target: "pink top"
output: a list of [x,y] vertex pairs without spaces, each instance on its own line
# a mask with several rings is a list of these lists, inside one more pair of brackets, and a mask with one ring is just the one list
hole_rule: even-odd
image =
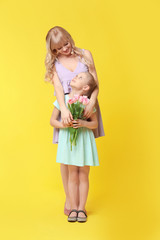
[[[84,64],[79,60],[76,68],[73,72],[68,69],[61,64],[58,60],[56,60],[55,65],[57,74],[63,87],[64,93],[64,94],[66,93],[70,93],[71,89],[72,89],[70,85],[70,83],[72,79],[73,78],[78,74],[81,72],[87,72],[88,70],[88,66]],[[55,95],[55,90],[54,92],[54,97]],[[81,58],[78,55],[79,59]],[[84,49],[83,50],[84,52]]]
[[[73,72],[68,69],[61,64],[57,59],[55,62],[55,66],[57,74],[59,78],[64,90],[64,94],[70,93],[72,89],[70,85],[70,81],[73,80],[71,79],[81,72],[87,72],[88,70],[88,66],[83,63],[79,60],[76,68]],[[103,127],[102,119],[99,104],[97,99],[97,105],[95,106],[97,110],[98,125],[97,129],[94,129],[92,130],[94,134],[95,138],[97,138],[101,136],[105,136],[104,130]],[[54,128],[53,139],[53,143],[58,143],[59,130],[58,128]],[[58,120],[61,121],[61,114],[59,114]],[[55,90],[54,92],[54,97],[55,95]],[[83,49],[82,49],[83,51],[85,50]],[[80,58],[79,55],[78,57]]]

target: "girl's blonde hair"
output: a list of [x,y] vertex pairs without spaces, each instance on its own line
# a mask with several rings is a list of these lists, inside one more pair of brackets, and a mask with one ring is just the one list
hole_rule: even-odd
[[87,86],[88,84],[90,88],[89,89],[86,94],[90,99],[90,97],[93,91],[97,86],[97,84],[93,76],[90,72],[85,72],[87,79]]
[[80,56],[81,63],[82,62],[87,65],[89,69],[92,69],[93,66],[89,59],[85,56],[84,55],[82,49],[79,48],[75,46],[75,43],[70,34],[63,28],[59,26],[55,26],[49,30],[46,36],[46,44],[47,52],[45,60],[45,65],[46,69],[45,78],[44,80],[53,84],[53,80],[55,69],[55,61],[58,55],[56,49],[61,47],[67,42],[65,41],[70,42],[72,49],[72,53],[74,53],[79,56]]

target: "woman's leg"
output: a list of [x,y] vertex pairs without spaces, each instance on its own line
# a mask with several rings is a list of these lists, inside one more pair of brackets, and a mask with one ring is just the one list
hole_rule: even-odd
[[67,209],[71,209],[71,205],[69,196],[68,185],[68,178],[69,174],[68,169],[68,165],[62,164],[61,163],[60,167],[62,179],[64,189],[66,197],[66,207]]
[[[79,170],[79,203],[78,210],[82,210],[85,211],[85,207],[88,195],[89,187],[89,176],[90,166],[83,166],[85,167],[80,167]],[[83,217],[85,216],[84,213],[80,212],[78,215],[79,217]]]
[[[69,175],[68,187],[69,193],[71,204],[71,209],[78,209],[78,202],[79,194],[78,196],[79,188],[79,176],[78,178],[79,167],[77,166],[72,165],[68,165]],[[73,211],[70,215],[70,217],[72,217],[76,216],[76,213],[74,212]]]

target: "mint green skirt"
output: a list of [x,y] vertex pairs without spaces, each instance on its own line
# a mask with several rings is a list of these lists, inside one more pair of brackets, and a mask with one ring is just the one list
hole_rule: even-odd
[[97,149],[94,135],[92,130],[85,127],[80,127],[78,130],[78,134],[77,139],[76,146],[72,145],[72,150],[71,152],[70,137],[69,128],[63,128],[59,129],[59,139],[57,153],[56,162],[65,164],[69,165],[82,166],[88,165],[89,166],[99,166],[99,163]]

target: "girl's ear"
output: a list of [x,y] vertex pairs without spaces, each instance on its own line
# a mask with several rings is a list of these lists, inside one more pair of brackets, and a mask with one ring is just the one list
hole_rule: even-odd
[[90,89],[89,85],[85,85],[83,88],[84,91],[88,91]]

